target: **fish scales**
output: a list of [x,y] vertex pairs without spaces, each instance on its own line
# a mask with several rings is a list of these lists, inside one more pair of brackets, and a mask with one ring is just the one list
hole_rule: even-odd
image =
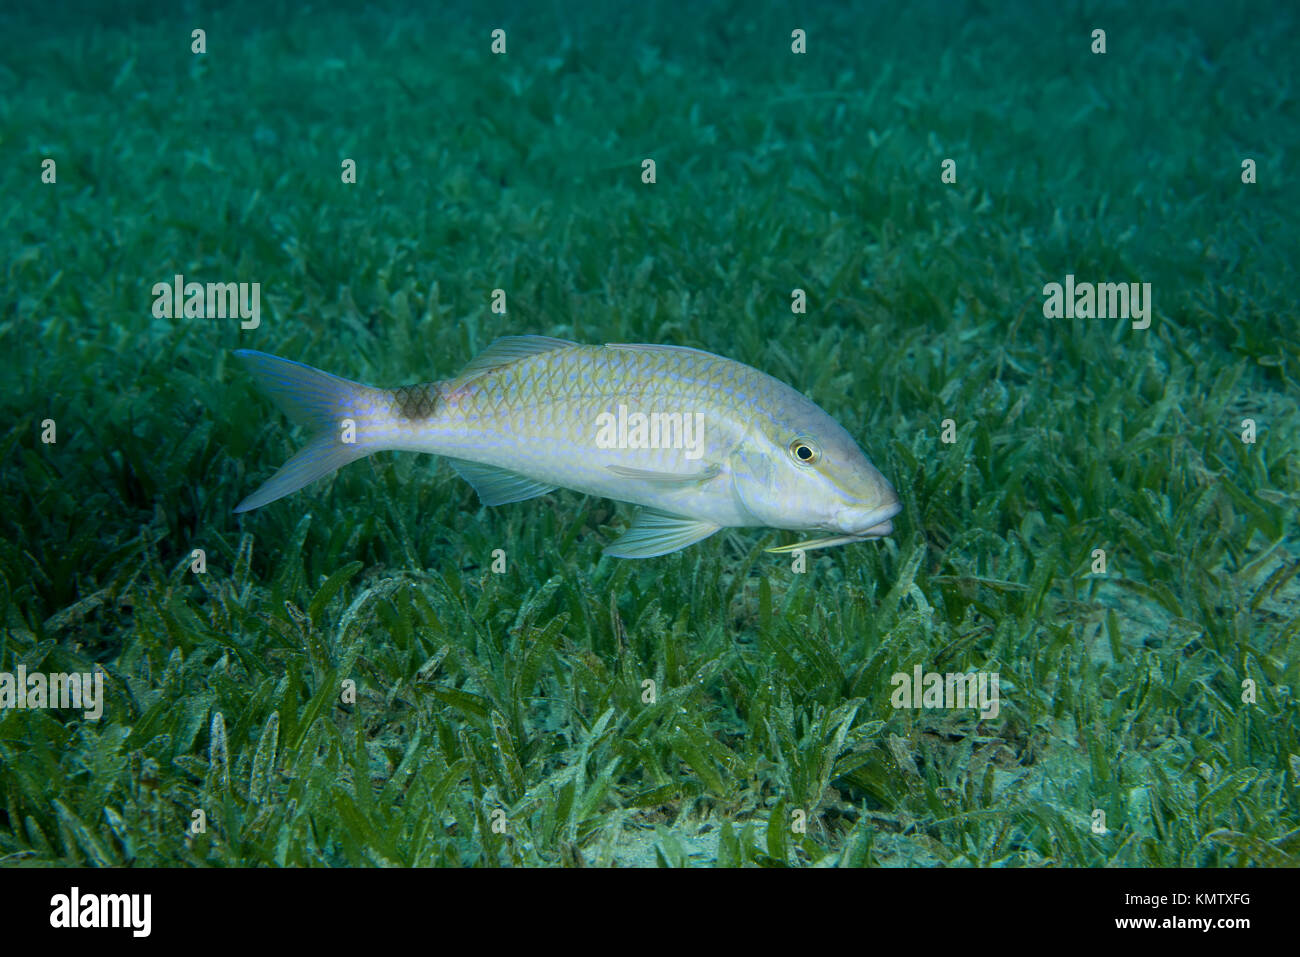
[[[702,415],[703,419],[703,458],[726,453],[743,436],[742,404],[748,397],[736,389],[718,388],[724,382],[738,383],[737,375],[726,376],[728,362],[691,354],[659,355],[597,347],[574,347],[527,358],[444,396],[445,419],[430,425],[424,450],[457,457],[471,456],[481,462],[526,472],[545,482],[598,495],[615,497],[628,491],[626,481],[608,470],[612,464],[666,472],[690,470],[685,448],[599,448],[597,420],[603,414],[617,415],[619,404],[644,414]],[[666,508],[695,497],[692,489],[645,486],[623,500]],[[740,525],[745,517],[733,509],[728,517]]]

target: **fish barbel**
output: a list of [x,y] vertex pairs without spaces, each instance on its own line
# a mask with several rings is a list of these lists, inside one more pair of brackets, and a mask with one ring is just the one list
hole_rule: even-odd
[[391,389],[371,387],[254,350],[236,352],[279,406],[313,433],[307,444],[234,511],[245,512],[268,504],[351,462],[381,450],[408,450],[445,456],[488,506],[523,501],[562,487],[643,506],[628,530],[604,551],[618,557],[653,557],[688,547],[725,527],[762,526],[827,534],[770,551],[822,548],[889,535],[901,505],[895,491],[842,426],[795,389],[744,364],[692,348],[639,344],[585,345],[537,335],[498,338],[453,379]]

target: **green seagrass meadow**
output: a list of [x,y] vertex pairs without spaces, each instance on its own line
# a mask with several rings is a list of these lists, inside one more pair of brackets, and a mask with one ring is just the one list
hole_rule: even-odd
[[[0,708],[0,865],[274,866],[395,865],[1300,866],[1300,389],[1294,5],[1237,17],[1218,4],[868,4],[716,3],[312,6],[275,0],[210,7],[140,3],[8,15],[0,36],[0,372],[0,672],[104,672],[105,712]],[[892,538],[808,553],[806,573],[764,549],[796,539],[764,528],[726,532],[679,553],[638,562],[601,556],[632,510],[569,491],[488,510],[443,461],[384,452],[266,508],[236,517],[231,510],[297,449],[300,437],[230,354],[254,348],[386,387],[450,377],[498,335],[695,346],[754,366],[801,389],[852,433],[904,499]],[[1152,284],[1153,321],[1045,318],[1043,286],[1066,278]],[[198,282],[259,282],[262,322],[154,317],[151,287],[179,275]],[[893,707],[891,675],[925,671],[998,673],[1000,713]],[[807,291],[807,314],[791,313],[791,290]],[[192,29],[206,30],[207,53],[191,54]],[[1090,52],[1094,28],[1107,30],[1107,53]],[[807,31],[807,54],[791,53],[793,29]],[[57,183],[41,182],[42,159],[57,161]]]

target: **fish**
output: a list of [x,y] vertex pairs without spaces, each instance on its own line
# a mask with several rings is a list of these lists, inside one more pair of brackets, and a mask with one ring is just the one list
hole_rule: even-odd
[[767,550],[784,554],[888,537],[902,507],[898,493],[844,428],[815,403],[785,383],[745,364],[694,348],[649,344],[584,344],[546,336],[518,335],[497,338],[452,379],[382,389],[341,378],[295,361],[244,348],[234,353],[281,409],[311,433],[305,445],[234,510],[241,514],[267,505],[359,459],[382,450],[404,450],[444,456],[488,507],[520,502],[563,488],[641,506],[628,528],[603,553],[620,558],[651,558],[684,549],[726,528],[763,527],[812,533],[817,537]]

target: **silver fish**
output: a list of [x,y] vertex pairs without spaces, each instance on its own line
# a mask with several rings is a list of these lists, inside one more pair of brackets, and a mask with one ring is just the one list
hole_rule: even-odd
[[586,345],[537,335],[499,338],[453,379],[391,389],[375,388],[343,379],[293,361],[250,350],[236,352],[286,413],[312,430],[307,444],[235,510],[240,513],[266,505],[355,460],[384,449],[408,450],[445,456],[488,506],[522,501],[562,487],[643,506],[629,528],[604,553],[627,558],[653,557],[682,549],[728,527],[761,526],[826,533],[770,552],[820,548],[888,536],[901,506],[897,493],[845,430],[823,410],[789,386],[744,364],[692,348],[642,344]]

